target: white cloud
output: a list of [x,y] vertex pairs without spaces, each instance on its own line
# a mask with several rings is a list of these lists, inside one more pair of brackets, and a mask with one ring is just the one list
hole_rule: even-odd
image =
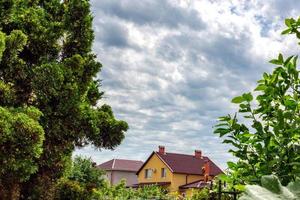
[[92,156],[98,163],[114,157],[136,159],[145,159],[159,145],[165,145],[169,151],[188,153],[193,153],[194,149],[200,149],[224,168],[226,161],[234,159],[226,152],[229,146],[221,144],[221,140],[214,135],[212,126],[216,123],[218,117],[229,113],[233,113],[236,108],[230,104],[230,99],[235,96],[254,88],[257,80],[261,77],[262,72],[273,70],[267,61],[282,51],[285,55],[297,53],[296,40],[291,36],[281,37],[280,33],[284,26],[283,21],[284,17],[295,16],[299,13],[300,7],[295,0],[282,1],[278,0],[269,0],[265,1],[251,0],[212,1],[208,0],[149,0],[145,1],[135,0],[91,0],[94,17],[95,40],[94,49],[104,67],[99,77],[103,80],[103,88],[106,92],[104,101],[112,106],[116,116],[129,123],[130,128],[123,143],[114,151],[95,151],[90,147],[77,151],[78,153]]

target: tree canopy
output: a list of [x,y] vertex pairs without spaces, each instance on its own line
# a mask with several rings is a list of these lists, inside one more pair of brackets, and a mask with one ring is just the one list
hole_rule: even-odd
[[[269,61],[276,66],[272,73],[264,73],[262,79],[258,81],[254,96],[250,93],[245,93],[232,99],[232,103],[239,104],[239,111],[234,115],[230,115],[219,118],[219,124],[216,126],[215,133],[224,138],[223,142],[233,145],[233,148],[229,151],[238,158],[238,162],[228,162],[228,166],[231,172],[231,177],[238,182],[247,183],[259,183],[262,176],[265,175],[275,174],[284,185],[286,185],[300,175],[300,87],[299,70],[297,66],[297,56],[294,55],[285,57],[281,53],[277,58]],[[297,20],[291,18],[284,21],[288,28],[281,33],[284,34],[296,34],[297,38],[300,39],[299,26],[300,28],[300,18]]]
[[[14,193],[24,199],[52,199],[51,191],[56,180],[61,177],[67,164],[70,160],[72,153],[76,147],[82,147],[90,144],[98,148],[113,149],[120,144],[128,127],[126,122],[115,119],[111,107],[107,105],[98,105],[99,100],[103,97],[103,93],[100,89],[101,83],[97,76],[102,67],[91,49],[94,37],[92,27],[93,18],[90,11],[90,5],[88,0],[2,0],[0,4],[0,140],[1,151],[0,166],[6,166],[1,168],[0,181],[0,190],[8,190],[8,194]],[[7,180],[10,180],[13,189],[11,190],[4,186]],[[7,179],[6,177],[14,175],[15,179]]]

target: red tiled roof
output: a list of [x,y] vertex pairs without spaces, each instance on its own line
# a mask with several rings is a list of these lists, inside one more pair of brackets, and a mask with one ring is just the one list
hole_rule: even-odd
[[143,162],[141,161],[132,160],[118,159],[113,159],[96,166],[99,168],[104,170],[119,171],[130,171],[137,172],[139,168],[143,165]]
[[164,186],[169,185],[172,183],[170,182],[145,182],[141,183],[135,184],[129,187],[131,187],[136,188],[145,186],[149,185]]
[[174,153],[167,153],[163,154],[156,152],[157,155],[172,169],[174,173],[195,174],[199,175],[203,175],[203,172],[202,167],[203,167],[206,160],[210,161],[210,174],[208,175],[212,175],[215,176],[221,173],[223,173],[221,169],[207,157],[203,156],[202,158],[196,158],[195,156],[191,155],[180,154]]
[[188,184],[186,184],[178,187],[181,189],[196,188],[201,189],[206,187],[210,187],[211,186],[211,182],[204,182],[203,180],[199,180]]
[[174,153],[167,153],[163,154],[158,152],[153,152],[146,162],[144,164],[139,170],[137,173],[138,173],[152,156],[154,154],[156,154],[170,169],[173,173],[191,174],[198,175],[203,175],[203,171],[202,169],[206,160],[208,160],[210,164],[210,173],[209,175],[215,176],[224,172],[212,161],[207,157],[203,156],[202,158],[196,158],[195,156],[191,155],[180,154]]

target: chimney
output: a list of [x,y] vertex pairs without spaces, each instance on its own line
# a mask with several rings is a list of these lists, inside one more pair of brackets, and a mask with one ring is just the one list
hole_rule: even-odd
[[204,167],[204,178],[205,182],[208,182],[209,181],[210,171],[210,162],[207,158],[207,160],[205,160],[204,165],[203,169]]
[[195,150],[195,156],[194,154],[195,158],[201,159],[202,157],[202,151],[200,150]]
[[159,151],[157,151],[161,154],[165,154],[165,146],[159,146]]

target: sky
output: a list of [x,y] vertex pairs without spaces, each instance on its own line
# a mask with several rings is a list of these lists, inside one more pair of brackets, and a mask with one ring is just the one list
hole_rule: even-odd
[[300,2],[296,0],[144,0],[91,0],[91,7],[94,18],[93,26],[95,33],[95,38],[93,49],[103,66],[102,70],[97,77],[102,80],[102,89],[105,93],[104,98],[98,105],[105,103],[112,106],[116,118],[127,121],[130,128],[126,133],[124,141],[114,151],[106,150],[96,150],[91,146],[76,150],[75,154],[90,157],[99,164],[110,159],[117,158],[139,160],[145,161],[152,152],[158,149],[158,145],[164,145],[167,152],[193,154],[195,149],[202,150],[204,156],[208,156],[222,168],[226,170],[226,162],[235,159],[227,152],[230,146],[222,144],[222,140],[213,134],[213,126],[217,124],[218,117],[237,112],[237,107],[230,103],[232,98],[254,89],[263,72],[271,72],[273,66],[267,62],[277,56],[280,51],[285,56],[299,53],[295,36],[284,36],[280,34],[284,27],[284,19],[288,17],[298,17],[300,9]]

